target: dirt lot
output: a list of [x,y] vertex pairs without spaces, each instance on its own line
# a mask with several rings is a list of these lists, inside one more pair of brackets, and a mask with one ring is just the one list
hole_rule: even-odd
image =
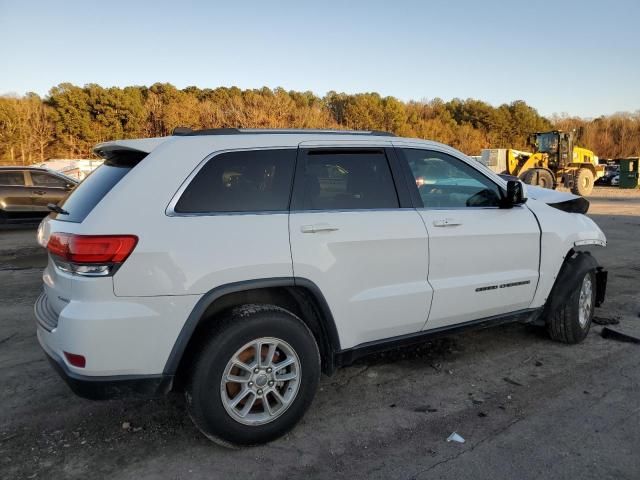
[[[577,346],[556,345],[531,326],[513,325],[454,336],[413,349],[370,358],[323,380],[317,398],[303,422],[288,436],[269,445],[237,451],[224,450],[203,439],[185,415],[182,398],[176,395],[161,399],[93,402],[75,397],[51,369],[37,345],[32,306],[39,292],[44,255],[35,242],[33,229],[0,230],[0,478],[262,478],[406,478],[638,479],[640,474],[640,346],[601,338],[601,326],[595,324],[585,342]],[[597,317],[619,319],[620,328],[640,335],[640,193],[601,188],[594,192],[590,214],[606,233],[610,247],[593,252],[610,273],[607,303],[596,312]],[[455,430],[467,440],[464,444],[448,443],[444,440]]]

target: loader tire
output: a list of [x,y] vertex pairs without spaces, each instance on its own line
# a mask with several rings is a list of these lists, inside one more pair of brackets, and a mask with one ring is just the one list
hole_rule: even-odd
[[574,194],[582,196],[587,196],[592,192],[594,184],[594,177],[592,172],[587,168],[579,168],[575,176],[574,182],[573,186],[571,190]]
[[554,180],[552,174],[548,170],[542,169],[531,169],[526,171],[523,177],[523,182],[530,185],[539,186],[539,187],[553,189],[554,187]]

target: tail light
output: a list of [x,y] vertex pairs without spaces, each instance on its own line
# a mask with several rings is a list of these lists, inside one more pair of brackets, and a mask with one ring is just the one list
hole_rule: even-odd
[[134,249],[139,238],[133,235],[80,235],[65,233],[52,233],[47,244],[47,249],[51,255],[54,262],[61,270],[84,276],[105,276],[112,275],[117,269],[128,257]]

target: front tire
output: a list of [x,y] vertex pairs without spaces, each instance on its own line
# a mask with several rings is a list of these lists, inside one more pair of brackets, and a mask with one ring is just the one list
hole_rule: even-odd
[[587,196],[592,192],[594,184],[594,178],[593,174],[590,169],[586,168],[579,168],[576,174],[574,179],[574,183],[572,189],[572,193],[582,196]]
[[580,343],[588,334],[594,314],[596,294],[596,280],[594,271],[591,270],[586,272],[582,279],[570,293],[565,301],[557,308],[555,312],[551,312],[550,318],[547,325],[549,334],[552,339],[563,343],[572,344]]
[[215,329],[198,354],[186,392],[188,411],[194,423],[205,436],[219,444],[232,447],[254,445],[269,442],[283,435],[293,428],[302,417],[312,402],[319,382],[320,372],[320,354],[312,333],[300,319],[284,309],[271,305],[244,305],[233,310]]

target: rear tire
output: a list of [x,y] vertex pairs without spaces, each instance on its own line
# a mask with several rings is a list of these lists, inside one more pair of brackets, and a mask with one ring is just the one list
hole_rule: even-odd
[[592,192],[594,184],[594,177],[592,172],[587,168],[579,168],[576,174],[574,179],[574,183],[572,189],[572,193],[582,196],[587,196]]
[[535,169],[531,169],[526,171],[523,177],[523,182],[530,185],[539,186],[539,187],[553,189],[554,187],[554,180],[552,175],[549,171],[544,169],[537,168]]
[[[318,385],[321,371],[319,350],[313,335],[303,321],[284,309],[271,305],[245,305],[235,309],[215,327],[210,338],[199,350],[186,392],[188,411],[194,423],[203,434],[216,443],[229,447],[247,446],[269,442],[287,433],[298,423],[312,402]],[[284,362],[291,362],[284,366],[278,367]]]
[[586,272],[582,279],[570,293],[567,297],[565,302],[560,305],[555,312],[551,312],[547,327],[549,334],[552,339],[563,343],[572,344],[580,343],[587,335],[589,331],[594,313],[596,294],[596,280],[594,271],[592,270]]

